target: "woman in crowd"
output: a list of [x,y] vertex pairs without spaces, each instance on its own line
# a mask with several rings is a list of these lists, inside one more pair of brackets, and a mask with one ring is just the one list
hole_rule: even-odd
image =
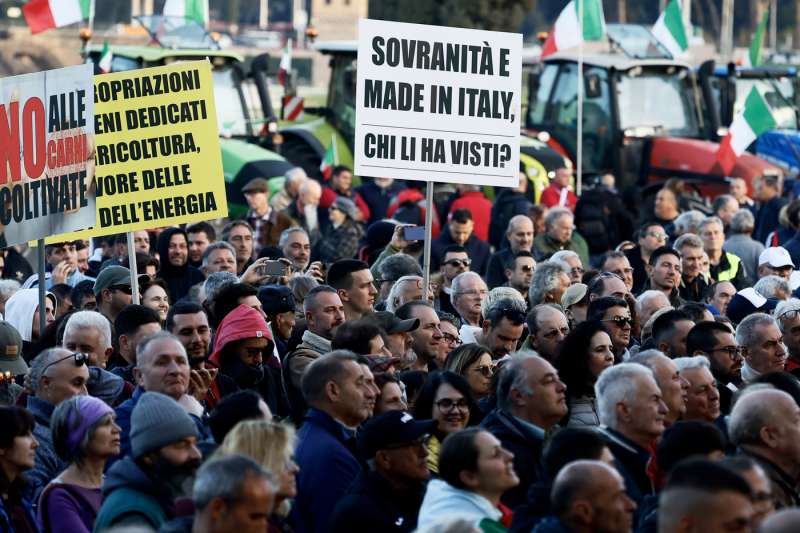
[[120,427],[114,422],[114,411],[104,402],[91,396],[76,396],[59,404],[53,412],[51,423],[51,429],[55,451],[69,466],[46,486],[39,499],[39,519],[44,533],[88,533],[92,531],[97,513],[102,502],[101,486],[106,462],[120,453]]
[[567,387],[567,396],[569,411],[567,418],[567,426],[599,426],[599,420],[594,392],[594,384],[601,372],[614,364],[611,339],[601,321],[590,321],[578,324],[567,336],[554,363],[560,377]]
[[468,426],[479,422],[480,415],[478,407],[473,398],[469,383],[462,376],[450,371],[438,371],[430,374],[419,393],[413,408],[413,416],[417,419],[436,419],[437,427],[427,444],[429,470],[434,474],[438,476],[438,461],[441,444],[447,436]]
[[375,383],[380,391],[374,410],[374,417],[386,412],[394,410],[406,411],[408,406],[404,389],[403,384],[395,374],[390,372],[384,372],[374,374]]
[[26,494],[26,483],[22,475],[26,471],[32,469],[35,463],[35,453],[38,443],[33,435],[34,419],[30,412],[22,408],[12,406],[0,407],[0,477],[0,531],[10,533],[39,531],[32,509],[32,505]]
[[285,521],[290,509],[290,500],[297,495],[296,478],[299,469],[293,458],[296,442],[295,431],[290,425],[260,420],[247,420],[239,423],[228,433],[216,453],[221,456],[240,454],[250,457],[270,472],[275,475],[279,482],[279,487],[276,494],[274,510],[269,520],[268,533],[282,533],[290,531]]
[[358,251],[359,243],[364,233],[363,226],[355,220],[357,213],[357,206],[352,200],[339,196],[329,208],[329,216],[330,224],[318,246],[318,259],[326,263],[331,263],[343,259],[347,259],[355,257]]
[[143,306],[150,308],[157,312],[162,323],[165,324],[170,305],[167,283],[160,278],[152,279],[147,276],[140,276],[139,279],[140,286],[141,302]]
[[490,351],[484,346],[473,343],[460,345],[448,355],[443,369],[451,371],[464,377],[469,385],[475,399],[479,400],[490,395],[492,378],[494,367]]

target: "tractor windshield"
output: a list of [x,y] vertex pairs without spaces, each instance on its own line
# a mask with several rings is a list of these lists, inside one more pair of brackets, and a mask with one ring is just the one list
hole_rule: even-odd
[[351,54],[345,55],[332,55],[331,62],[332,68],[328,99],[328,106],[332,112],[332,118],[334,125],[352,145],[355,129],[355,117],[356,77],[356,56]]
[[686,70],[682,76],[660,70],[644,69],[636,67],[620,74],[617,82],[620,124],[621,130],[644,131],[648,135],[660,135],[682,137],[699,137],[699,128],[693,104],[690,98],[691,92],[687,86],[689,82]]
[[239,82],[238,75],[232,67],[225,67],[221,68],[214,68],[212,72],[216,112],[219,131],[221,136],[248,136],[250,127],[248,120],[248,114],[243,104],[241,93],[239,89]]
[[786,77],[780,78],[736,78],[736,101],[734,105],[734,114],[738,113],[743,107],[746,99],[753,87],[757,88],[768,104],[776,121],[778,129],[798,129],[798,122],[794,107],[791,102],[794,101],[794,87],[791,79]]

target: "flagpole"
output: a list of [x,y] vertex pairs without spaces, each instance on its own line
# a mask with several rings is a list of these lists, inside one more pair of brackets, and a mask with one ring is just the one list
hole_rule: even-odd
[[583,92],[584,88],[583,63],[584,23],[584,4],[583,0],[578,0],[578,6],[579,30],[581,33],[581,38],[579,42],[578,53],[577,104],[577,136],[576,167],[576,195],[580,196],[582,185],[582,170],[583,164],[582,160],[583,154],[582,138],[583,132],[583,100],[584,96]]
[[339,163],[338,158],[338,154],[336,140],[336,133],[334,132],[332,136],[333,153],[334,159],[333,158],[334,164],[336,167]]

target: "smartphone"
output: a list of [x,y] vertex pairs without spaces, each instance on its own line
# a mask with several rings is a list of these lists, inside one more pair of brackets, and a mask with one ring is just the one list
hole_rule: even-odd
[[282,276],[286,275],[287,266],[283,262],[279,261],[268,261],[258,267],[257,272],[259,275],[266,276]]
[[421,241],[425,239],[425,226],[411,226],[409,227],[405,227],[403,231],[403,236],[404,240],[409,241]]

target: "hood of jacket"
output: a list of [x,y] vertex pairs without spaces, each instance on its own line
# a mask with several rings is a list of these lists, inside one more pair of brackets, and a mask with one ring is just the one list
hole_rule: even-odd
[[89,379],[87,383],[87,388],[90,395],[99,399],[112,406],[116,404],[119,397],[125,389],[125,380],[121,377],[100,367],[88,367],[89,371]]
[[124,487],[132,489],[138,492],[157,496],[154,482],[136,463],[129,455],[115,462],[111,467],[106,474],[102,487],[102,492],[105,498],[114,491]]
[[[32,328],[34,314],[38,311],[39,301],[38,288],[31,288],[29,289],[20,289],[11,296],[6,303],[5,312],[5,320],[11,324],[19,333],[23,341],[31,342]],[[53,293],[47,292],[46,296],[51,299],[55,309],[57,306],[57,301]]]
[[502,515],[501,511],[492,505],[490,501],[480,495],[453,487],[444,481],[439,479],[430,480],[420,511],[417,527],[421,529],[448,517],[468,520],[475,525],[485,519],[499,521]]
[[157,245],[160,261],[160,268],[159,272],[161,276],[175,277],[185,275],[189,266],[189,260],[187,255],[187,262],[183,265],[179,267],[171,264],[169,260],[168,248],[171,237],[176,234],[181,234],[186,238],[186,232],[179,228],[168,228],[159,234]]
[[271,355],[274,348],[274,343],[268,326],[262,315],[252,307],[242,304],[237,307],[224,318],[217,329],[213,352],[209,359],[214,365],[221,367],[220,355],[225,346],[232,342],[252,338],[265,338],[270,342],[264,352]]

